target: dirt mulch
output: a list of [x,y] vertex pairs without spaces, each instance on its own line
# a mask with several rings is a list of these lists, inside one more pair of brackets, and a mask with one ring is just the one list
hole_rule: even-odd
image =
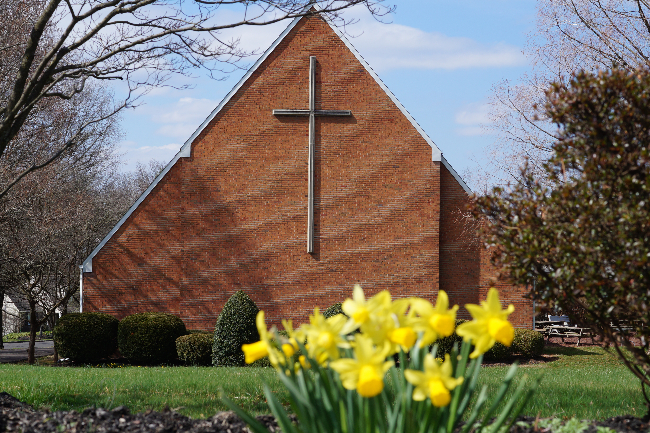
[[[244,422],[232,412],[221,412],[208,419],[191,419],[168,409],[161,412],[149,411],[132,415],[127,407],[122,406],[111,410],[89,408],[80,413],[73,411],[60,411],[56,412],[38,411],[4,392],[0,392],[0,432],[45,433],[83,433],[87,432],[104,433],[133,432],[170,433],[178,432],[199,433],[217,432],[232,433],[250,433]],[[650,427],[649,423],[629,415],[626,415],[592,423],[583,433],[597,433],[597,426],[608,427],[618,432],[625,433],[648,432]],[[522,421],[528,425],[515,425],[510,429],[510,433],[553,433],[551,431],[541,428],[534,417],[520,417],[517,421]],[[255,417],[272,433],[281,431],[272,415],[263,415]]]
[[[61,433],[65,432],[76,433],[94,432],[96,433],[135,432],[170,433],[175,432],[204,433],[214,432],[235,433],[251,433],[245,423],[232,412],[221,412],[208,419],[191,419],[168,409],[161,412],[148,411],[143,413],[131,414],[128,408],[121,406],[109,411],[100,408],[96,409],[90,408],[80,413],[73,411],[60,411],[56,412],[42,411],[37,411],[28,405],[19,401],[9,394],[2,392],[0,396],[0,432],[45,433]],[[268,415],[255,417],[271,432],[280,432],[279,428],[273,416]]]

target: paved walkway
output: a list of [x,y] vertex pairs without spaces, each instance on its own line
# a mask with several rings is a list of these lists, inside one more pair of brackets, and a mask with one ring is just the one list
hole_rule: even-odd
[[[4,342],[4,350],[0,349],[0,363],[12,363],[27,360],[28,356],[28,341],[22,341],[20,342]],[[54,353],[53,345],[53,341],[49,340],[50,341],[37,341],[35,344],[35,357],[39,357],[51,355]]]

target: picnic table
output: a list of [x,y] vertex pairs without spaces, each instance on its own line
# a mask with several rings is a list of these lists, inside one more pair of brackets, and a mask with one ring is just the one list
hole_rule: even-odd
[[591,329],[589,328],[583,328],[575,326],[559,325],[552,325],[545,328],[545,336],[549,339],[552,337],[560,337],[564,343],[565,338],[577,338],[577,342],[576,347],[578,347],[580,343],[582,338],[592,338]]

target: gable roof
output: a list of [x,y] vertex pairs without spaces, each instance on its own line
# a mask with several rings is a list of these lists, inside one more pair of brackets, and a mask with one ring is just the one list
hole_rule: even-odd
[[[154,180],[112,229],[86,259],[81,266],[83,272],[92,272],[92,259],[118,230],[163,178],[181,157],[191,157],[191,147],[193,142],[219,113],[222,109],[277,47],[303,17],[299,16],[295,18],[230,91],[218,105],[185,142],[179,151]],[[432,150],[432,161],[441,162],[449,171],[467,193],[472,194],[471,190],[443,156],[441,151],[427,134],[379,77],[361,55],[340,30],[325,14],[320,16],[324,20],[363,66],[369,74],[430,146]]]

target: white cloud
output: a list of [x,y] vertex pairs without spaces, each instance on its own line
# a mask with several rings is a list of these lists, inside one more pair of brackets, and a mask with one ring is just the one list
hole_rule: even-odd
[[162,124],[155,132],[159,135],[176,139],[184,140],[188,139],[219,103],[215,100],[184,97],[170,104],[159,104],[155,106],[144,106],[140,108],[140,114],[148,116],[153,123],[158,124]]
[[181,144],[175,143],[171,143],[159,146],[141,146],[137,141],[124,141],[118,144],[124,154],[123,160],[124,164],[121,171],[130,171],[136,168],[137,163],[146,164],[152,159],[166,163],[171,160],[181,147]]
[[519,48],[504,43],[484,44],[469,38],[448,36],[437,32],[426,32],[419,29],[398,24],[384,24],[376,22],[362,22],[358,24],[364,33],[357,38],[353,38],[352,43],[376,70],[401,69],[445,69],[450,70],[457,69],[516,66],[525,64],[526,60]]
[[463,125],[473,125],[490,123],[489,112],[490,107],[489,104],[481,103],[472,103],[467,105],[455,114],[455,123]]
[[485,103],[472,103],[465,106],[455,114],[455,123],[463,126],[456,129],[457,134],[463,136],[476,136],[485,135],[486,132],[482,126],[491,123],[489,116],[489,112],[490,106]]
[[166,145],[160,146],[144,146],[138,147],[132,150],[134,152],[146,153],[171,151],[178,152],[178,151],[182,145],[175,143],[171,143]]
[[173,109],[169,110],[167,109],[152,118],[157,123],[196,123],[197,127],[211,112],[216,106],[218,102],[208,99],[198,99],[186,97],[178,100]]
[[[470,38],[450,36],[437,32],[428,32],[412,27],[400,24],[384,24],[368,16],[367,11],[357,11],[361,13],[355,18],[359,21],[347,28],[347,38],[375,70],[406,69],[444,69],[449,70],[474,68],[519,66],[526,64],[526,60],[519,47],[504,43],[482,43]],[[244,28],[237,28],[223,32],[226,41],[229,37],[239,39],[239,47],[247,51],[264,52],[288,25],[289,20],[272,25]]]

